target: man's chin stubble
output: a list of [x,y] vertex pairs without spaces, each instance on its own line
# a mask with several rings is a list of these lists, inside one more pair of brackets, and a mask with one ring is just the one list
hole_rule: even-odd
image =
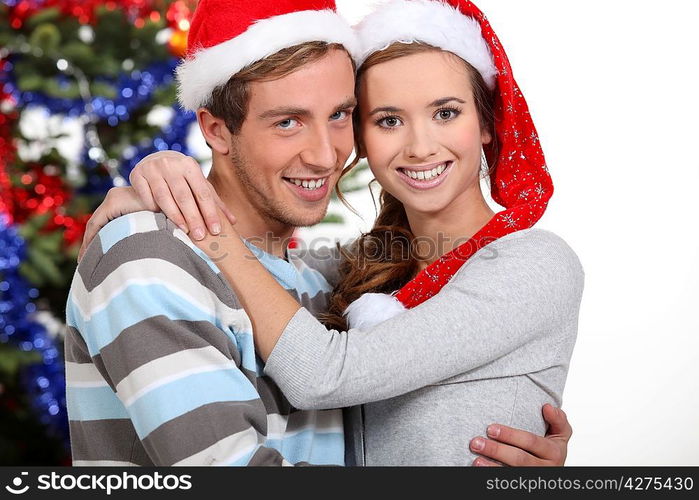
[[300,227],[308,227],[313,226],[321,222],[325,217],[328,208],[326,204],[325,209],[321,215],[312,218],[297,216],[289,212],[281,213],[268,214],[268,217],[278,223],[295,228]]

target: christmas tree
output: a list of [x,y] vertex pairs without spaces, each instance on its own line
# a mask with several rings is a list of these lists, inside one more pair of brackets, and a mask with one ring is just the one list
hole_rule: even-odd
[[[68,464],[68,432],[62,343],[66,300],[86,222],[109,188],[126,184],[130,171],[141,158],[155,151],[169,149],[191,154],[188,138],[195,116],[176,105],[173,71],[185,51],[189,20],[197,0],[1,0],[0,11],[0,241],[0,465],[31,465]],[[365,187],[355,177],[365,166],[344,182],[344,192]],[[331,212],[325,221],[340,222],[343,216]]]

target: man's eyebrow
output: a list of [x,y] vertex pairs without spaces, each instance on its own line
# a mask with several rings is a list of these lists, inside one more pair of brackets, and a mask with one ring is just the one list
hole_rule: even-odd
[[335,108],[335,112],[344,110],[350,108],[356,107],[357,103],[357,100],[354,96],[347,99],[341,104]]
[[450,96],[451,97],[446,97],[438,99],[429,104],[428,107],[440,107],[452,101],[455,101],[465,105],[465,101],[461,99],[456,97]]
[[261,119],[275,118],[279,117],[292,115],[295,116],[306,117],[311,116],[311,112],[307,109],[294,107],[278,107],[265,111],[257,116]]
[[[312,116],[311,110],[295,107],[278,107],[263,112],[257,116],[261,119],[275,118],[285,116],[291,116],[308,117]],[[348,108],[355,107],[357,103],[356,97],[351,97],[335,108],[335,112],[344,110]]]

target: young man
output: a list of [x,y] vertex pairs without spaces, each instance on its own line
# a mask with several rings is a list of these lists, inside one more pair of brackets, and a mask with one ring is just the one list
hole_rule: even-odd
[[[116,219],[101,230],[97,241],[89,247],[76,273],[68,303],[69,334],[66,340],[68,401],[74,464],[127,463],[141,465],[204,464],[267,465],[298,464],[343,464],[344,447],[341,410],[296,411],[262,370],[254,352],[251,324],[231,289],[219,275],[216,264],[199,251],[181,229],[160,214],[141,212]],[[212,185],[239,218],[236,228],[241,235],[261,247],[256,252],[268,271],[310,311],[320,314],[326,306],[329,285],[320,274],[292,258],[285,260],[285,244],[295,227],[315,224],[324,217],[330,194],[353,147],[351,115],[354,104],[353,32],[333,12],[313,10],[321,7],[334,8],[333,2],[294,2],[293,13],[274,3],[200,1],[190,32],[190,55],[178,72],[180,99],[187,108],[197,110],[198,124],[213,152]],[[543,457],[548,449],[561,450],[552,440],[538,438],[527,449]],[[535,459],[518,448],[500,446],[500,451],[489,455],[507,462],[507,452]],[[515,432],[514,444],[521,446],[533,436]]]

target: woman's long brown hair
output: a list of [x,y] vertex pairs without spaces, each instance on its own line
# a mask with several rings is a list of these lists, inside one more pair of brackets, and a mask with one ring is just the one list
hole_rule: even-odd
[[[348,305],[365,293],[390,293],[401,288],[416,275],[419,269],[418,255],[403,204],[382,188],[380,195],[380,210],[373,227],[369,232],[363,234],[346,249],[341,248],[340,279],[331,296],[328,313],[321,317],[327,327],[342,331],[347,329],[346,319],[343,314]],[[490,131],[493,140],[488,149],[490,173],[494,172],[497,150],[494,123],[493,98],[479,72],[465,61],[460,60],[468,70],[481,128]],[[429,45],[420,43],[395,43],[384,50],[376,52],[365,61],[357,74],[356,89],[358,94],[364,72],[373,66],[402,57],[418,53],[442,50]],[[354,113],[355,151],[362,151],[359,112],[358,108]],[[347,174],[360,160],[359,155],[343,171],[341,177]],[[340,199],[344,201],[339,191]]]

